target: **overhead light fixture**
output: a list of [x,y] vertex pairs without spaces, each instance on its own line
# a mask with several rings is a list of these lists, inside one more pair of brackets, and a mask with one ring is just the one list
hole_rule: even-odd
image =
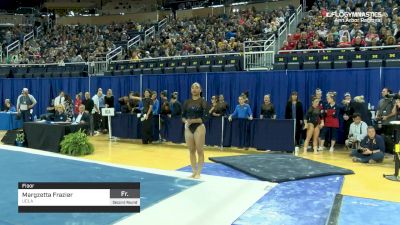
[[232,6],[245,5],[249,3],[247,2],[239,2],[237,3],[233,3],[231,4]]
[[215,8],[223,7],[225,5],[213,5],[210,7]]

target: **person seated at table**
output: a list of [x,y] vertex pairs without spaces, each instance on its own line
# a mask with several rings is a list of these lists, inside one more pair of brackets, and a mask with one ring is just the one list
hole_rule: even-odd
[[4,112],[16,112],[16,110],[15,106],[12,105],[10,99],[5,99],[4,106]]
[[52,120],[54,120],[55,110],[54,103],[54,99],[52,99],[49,106],[46,109],[47,112],[44,114],[40,115],[40,120],[54,121]]
[[54,122],[62,122],[69,121],[69,119],[65,112],[65,109],[63,105],[57,105],[56,107],[55,105],[56,112],[54,116]]
[[376,134],[375,128],[371,126],[369,126],[367,130],[367,135],[361,142],[360,147],[361,148],[352,150],[352,158],[353,162],[369,163],[373,163],[382,162],[384,158],[385,146],[384,140],[381,136]]
[[75,121],[76,123],[85,124],[89,124],[90,122],[90,115],[86,112],[85,111],[85,105],[81,104],[78,110],[80,111],[73,117],[75,117]]
[[239,103],[239,105],[237,105],[234,111],[229,117],[229,121],[232,121],[232,118],[247,119],[251,120],[253,119],[252,115],[252,111],[249,105],[245,103],[246,96],[242,95],[240,95],[238,99]]
[[274,106],[271,102],[270,97],[270,95],[268,94],[264,96],[264,103],[261,108],[260,120],[261,119],[275,119],[276,117],[275,108],[274,110]]

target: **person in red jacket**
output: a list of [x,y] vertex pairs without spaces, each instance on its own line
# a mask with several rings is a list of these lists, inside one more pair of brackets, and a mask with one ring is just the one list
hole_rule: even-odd
[[319,150],[323,150],[324,146],[325,138],[329,133],[331,137],[331,146],[329,151],[333,152],[337,137],[337,130],[339,127],[339,108],[336,104],[335,97],[336,99],[336,93],[334,92],[328,92],[327,95],[327,103],[325,107],[323,115],[324,119],[325,125],[321,132],[320,137],[320,145]]

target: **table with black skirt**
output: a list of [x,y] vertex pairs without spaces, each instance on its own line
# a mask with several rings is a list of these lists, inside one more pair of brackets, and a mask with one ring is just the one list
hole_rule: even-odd
[[60,144],[63,139],[65,135],[79,131],[80,129],[84,130],[88,127],[83,124],[74,124],[66,123],[58,124],[60,123],[38,122],[25,122],[23,126],[25,135],[27,142],[27,147],[37,149],[54,152],[60,152],[60,148],[61,148]]

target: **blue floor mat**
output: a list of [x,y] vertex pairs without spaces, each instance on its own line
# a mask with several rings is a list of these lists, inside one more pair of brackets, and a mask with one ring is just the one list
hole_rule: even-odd
[[[202,171],[202,175],[203,174],[218,176],[227,177],[240,179],[251,180],[258,180],[258,179],[244,173],[222,164],[214,163],[204,163]],[[187,166],[177,170],[179,171],[188,172],[192,172],[192,170],[191,166]]]
[[340,192],[343,181],[343,176],[329,176],[293,181],[281,183],[274,188],[260,199],[233,223],[235,225],[324,225],[327,219],[334,200],[335,195]]
[[3,150],[0,149],[0,185],[1,189],[0,196],[0,225],[68,225],[72,224],[99,225],[108,225],[133,214],[123,213],[58,213],[18,214],[17,199],[17,182],[80,182],[141,182],[141,210],[142,210],[156,203],[200,183],[199,181],[182,179],[177,178],[124,169],[92,163],[83,162],[19,152]]
[[209,159],[214,162],[220,163],[226,165],[242,172],[255,177],[261,180],[273,182],[282,182],[317,177],[332,175],[342,175],[353,174],[354,172],[350,170],[302,158],[291,155],[279,154],[254,154],[250,155],[245,155],[221,157],[210,157]]
[[[236,225],[324,225],[327,219],[334,200],[335,195],[341,191],[343,180],[343,176],[327,176],[325,177],[313,178],[295,181],[285,182],[278,185],[260,199],[233,223]],[[254,180],[255,178],[227,166],[216,163],[205,163],[203,167],[202,173],[209,175],[228,177],[241,179]],[[183,167],[179,171],[191,172],[191,166]]]
[[338,213],[334,212],[333,214],[338,218],[333,218],[331,217],[327,224],[336,225],[349,225],[347,224],[356,225],[385,225],[400,224],[400,203],[379,200],[349,196],[338,196],[341,197],[336,199],[341,202],[336,202],[336,204],[340,205],[339,211]]

